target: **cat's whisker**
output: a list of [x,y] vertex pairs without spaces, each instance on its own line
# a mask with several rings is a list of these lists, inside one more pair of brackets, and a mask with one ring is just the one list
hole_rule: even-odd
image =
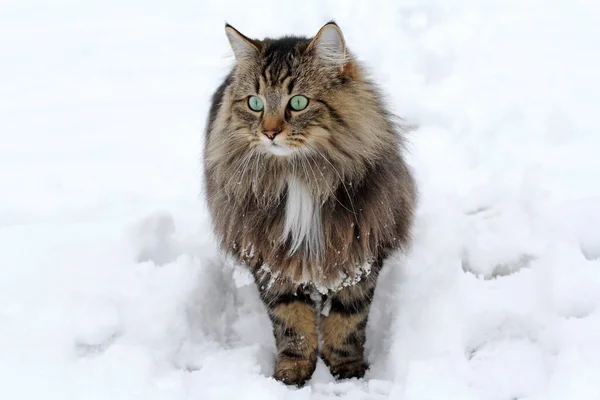
[[[336,195],[335,192],[335,188],[332,188],[328,187],[329,194],[335,199],[338,204],[348,211],[354,213],[354,211],[345,206],[339,199]],[[317,167],[317,171],[318,169],[320,173],[323,178],[324,182],[326,179],[324,175],[318,166]],[[305,155],[307,159],[308,161],[308,157],[309,156]],[[312,159],[314,160],[316,166],[316,160]],[[317,152],[316,149],[315,152]]]
[[243,159],[245,160],[241,163],[241,167],[238,171],[237,178],[234,180],[241,180],[236,184],[240,185],[242,180],[246,175],[247,169],[250,163],[250,162],[256,153],[257,152],[257,148],[255,147],[251,149],[251,151],[247,154],[249,155]]
[[355,221],[358,225],[358,220],[356,216],[357,215],[352,198],[343,178],[338,171],[331,161],[316,148],[312,147],[313,151],[317,154],[321,156],[326,162],[330,164],[332,168],[337,175],[348,197],[350,204],[352,210],[348,210],[353,213],[355,220]]
[[230,186],[232,181],[241,178],[242,174],[242,166],[246,159],[251,159],[255,153],[257,149],[255,146],[250,152],[246,154],[246,155],[239,164],[235,172],[226,183],[220,189],[213,197],[218,196],[220,193],[227,192],[228,197],[230,196],[231,186]]

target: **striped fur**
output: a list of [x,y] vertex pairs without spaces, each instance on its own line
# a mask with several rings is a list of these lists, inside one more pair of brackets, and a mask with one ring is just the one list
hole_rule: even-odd
[[[385,107],[377,87],[367,79],[363,68],[347,48],[338,26],[330,22],[314,38],[290,37],[259,40],[249,39],[227,25],[227,34],[236,58],[236,65],[213,96],[205,137],[204,164],[206,198],[216,236],[223,251],[235,257],[252,272],[272,323],[277,346],[274,377],[288,384],[302,385],[312,376],[319,351],[333,374],[339,378],[362,377],[368,367],[364,359],[365,328],[378,274],[386,258],[393,252],[409,245],[416,190],[412,176],[402,157],[403,145],[401,130]],[[290,108],[290,98],[296,95],[305,95],[309,100],[308,107],[299,111]],[[250,96],[259,96],[265,107],[260,110],[249,109]],[[318,344],[319,331],[323,342]]]

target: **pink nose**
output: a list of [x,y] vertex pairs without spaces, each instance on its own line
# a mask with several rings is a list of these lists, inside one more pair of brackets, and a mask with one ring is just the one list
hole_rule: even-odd
[[263,134],[267,136],[270,140],[274,140],[274,139],[281,131],[278,129],[275,129],[271,130],[263,131]]

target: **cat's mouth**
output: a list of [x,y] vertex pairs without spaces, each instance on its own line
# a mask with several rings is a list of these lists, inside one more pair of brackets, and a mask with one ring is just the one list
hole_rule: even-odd
[[263,137],[261,141],[266,151],[267,152],[276,156],[288,156],[292,154],[294,150],[282,140],[278,140],[277,136],[274,140]]
[[267,143],[266,150],[274,155],[279,156],[288,156],[292,154],[293,150],[293,149],[288,146],[284,144],[281,144],[272,142],[268,144]]

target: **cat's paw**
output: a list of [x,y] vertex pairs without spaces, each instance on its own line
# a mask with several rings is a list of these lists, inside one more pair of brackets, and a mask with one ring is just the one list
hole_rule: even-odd
[[348,363],[334,366],[330,367],[331,374],[337,379],[341,379],[360,378],[364,377],[365,373],[369,366],[366,361],[356,361]]
[[316,367],[316,359],[302,359],[286,357],[280,357],[276,363],[274,378],[288,385],[295,385],[299,387],[303,386],[311,377]]

